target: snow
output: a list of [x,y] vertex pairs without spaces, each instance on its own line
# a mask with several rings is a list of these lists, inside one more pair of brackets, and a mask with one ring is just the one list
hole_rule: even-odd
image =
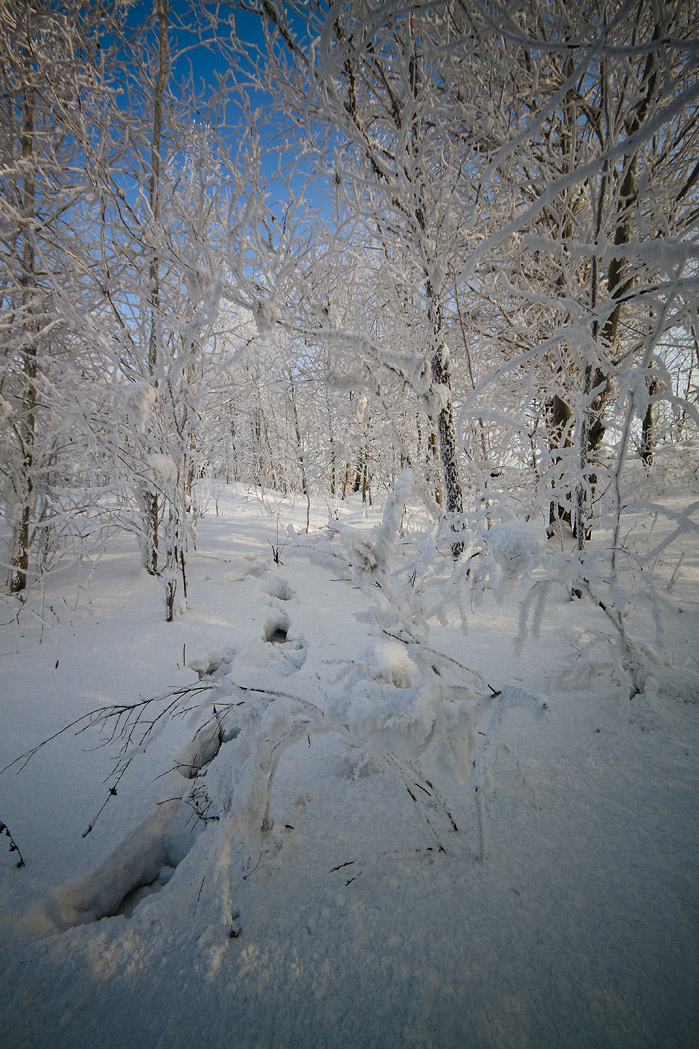
[[174,484],[177,479],[177,468],[176,464],[171,456],[166,454],[157,453],[151,453],[146,456],[146,461],[151,479],[157,487],[163,488],[169,484]]
[[[171,624],[164,623],[161,584],[141,571],[137,551],[124,538],[95,564],[88,586],[46,580],[44,594],[3,605],[0,767],[97,707],[161,696],[148,713],[176,704],[143,741],[135,732],[124,755],[106,726],[66,732],[41,748],[21,772],[16,765],[0,775],[0,811],[27,864],[18,871],[14,852],[0,852],[0,946],[4,1042],[15,1049],[219,1046],[361,1049],[365,1047],[693,1047],[699,1027],[697,748],[698,541],[688,533],[660,570],[666,657],[646,674],[643,692],[622,706],[617,654],[591,601],[570,601],[562,584],[548,589],[536,636],[518,650],[519,606],[546,551],[539,527],[504,522],[482,537],[472,567],[489,558],[490,583],[464,631],[454,617],[418,636],[388,630],[384,584],[396,559],[415,557],[411,534],[395,537],[412,481],[404,474],[383,515],[343,506],[332,533],[325,534],[327,507],[317,499],[306,538],[305,509],[278,498],[272,514],[241,487],[226,489],[197,527],[197,551],[189,554],[188,609]],[[657,545],[674,526],[669,516],[647,533],[639,519],[637,549]],[[653,619],[640,608],[631,614],[638,637],[652,643]],[[278,519],[293,528],[278,565],[273,558]],[[130,761],[114,796],[108,793],[119,756]]]
[[143,432],[153,411],[156,400],[156,391],[152,385],[143,379],[130,384],[126,391],[125,396],[127,406],[135,427],[139,432]]

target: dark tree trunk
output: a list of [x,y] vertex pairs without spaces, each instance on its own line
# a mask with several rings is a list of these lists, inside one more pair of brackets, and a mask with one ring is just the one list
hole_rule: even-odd
[[[642,433],[639,454],[646,467],[650,468],[653,464],[654,448],[654,420],[653,401],[649,400],[642,424]],[[650,379],[648,382],[648,393],[650,399],[657,392],[657,379]]]
[[[430,393],[441,402],[437,418],[437,426],[439,438],[439,451],[446,501],[446,510],[448,514],[463,514],[463,496],[459,474],[456,431],[451,396],[451,367],[443,330],[443,315],[441,303],[428,279],[426,286],[426,293],[428,305],[428,318],[433,338],[431,361],[431,373],[432,379]],[[456,561],[463,551],[463,543],[455,541],[452,546],[452,555]]]

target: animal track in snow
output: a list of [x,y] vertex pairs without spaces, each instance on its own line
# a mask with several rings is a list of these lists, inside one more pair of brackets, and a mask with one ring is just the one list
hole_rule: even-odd
[[268,615],[265,623],[264,636],[264,641],[276,644],[286,644],[288,640],[289,618],[283,611],[274,609]]
[[290,663],[294,669],[300,669],[306,658],[305,647],[301,640],[289,635],[290,626],[288,617],[283,610],[274,608],[268,614],[266,619],[263,637],[264,641],[278,649],[285,660]]
[[144,821],[129,834],[95,872],[57,888],[42,909],[45,917],[54,928],[67,928],[118,915],[130,917],[143,898],[160,890],[170,879],[199,836],[186,825],[185,806],[174,801],[158,807],[154,816]]
[[282,577],[277,576],[266,581],[263,588],[270,596],[284,602],[291,600],[295,595],[295,593],[286,580]]

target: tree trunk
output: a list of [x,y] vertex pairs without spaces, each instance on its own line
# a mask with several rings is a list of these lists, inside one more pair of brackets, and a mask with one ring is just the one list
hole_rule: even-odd
[[[451,368],[448,349],[444,339],[442,306],[432,287],[431,281],[427,280],[426,291],[428,306],[428,320],[433,338],[433,345],[431,357],[431,379],[430,393],[440,404],[437,420],[439,440],[439,450],[446,500],[446,511],[450,514],[463,514],[463,497],[459,474],[456,433],[451,396]],[[455,542],[452,546],[452,555],[456,561],[463,551],[463,543]]]
[[[164,92],[169,70],[168,43],[168,26],[169,0],[154,0],[154,12],[157,18],[159,35],[158,68],[153,101],[153,119],[149,192],[149,201],[153,234],[153,242],[149,267],[150,294],[149,298],[150,328],[148,348],[148,373],[157,386],[157,372],[159,361],[160,327],[160,293],[159,284],[160,258],[156,241],[160,207],[161,147],[163,120],[162,108]],[[145,516],[145,543],[144,562],[147,572],[152,575],[158,574],[158,531],[159,509],[157,492],[149,489],[144,492]]]
[[657,391],[658,384],[656,378],[650,378],[647,383],[649,399],[642,424],[642,430],[641,443],[639,453],[641,459],[646,467],[649,468],[653,465],[654,449],[654,421],[653,402],[650,400]]
[[344,469],[342,492],[342,501],[345,501],[347,496],[347,491],[351,483],[352,463],[347,462]]
[[436,423],[433,417],[429,415],[429,430],[427,464],[430,478],[434,480],[434,491],[435,501],[438,506],[442,508],[444,502],[443,493],[443,488],[439,478],[441,474],[441,467],[438,436],[437,432]]
[[369,448],[367,447],[364,454],[362,480],[361,484],[362,492],[362,500],[364,507],[367,503],[371,506],[373,502],[371,494],[370,483],[371,477],[369,467]]
[[[633,234],[633,223],[639,190],[638,181],[638,150],[624,157],[624,166],[613,225],[615,245],[620,247],[629,243]],[[600,341],[614,355],[617,344],[620,321],[624,306],[623,300],[633,285],[633,276],[627,276],[628,264],[624,256],[617,256],[610,260],[606,284],[607,296],[616,303],[600,332]],[[601,389],[590,406],[587,433],[586,455],[588,460],[599,450],[605,433],[604,413],[610,393],[609,377],[596,367],[590,379],[590,390]],[[650,110],[658,85],[658,57],[652,49],[648,54],[641,81],[646,88],[625,120],[625,130],[628,137],[639,131]],[[657,21],[652,38],[654,42],[659,39],[662,31],[661,24]]]
[[13,527],[8,584],[11,593],[19,593],[26,588],[29,557],[31,510],[33,487],[32,469],[34,461],[37,361],[37,324],[34,318],[36,307],[36,263],[32,232],[36,202],[36,184],[32,164],[34,125],[34,97],[31,89],[27,88],[25,95],[24,120],[21,136],[22,157],[27,171],[23,186],[22,230],[23,244],[21,278],[23,308],[25,316],[25,344],[23,348],[23,368],[25,380],[21,419],[17,431],[21,444],[22,472],[16,483],[18,500]]
[[[571,407],[556,393],[546,404],[546,419],[550,454],[553,465],[561,461],[562,456],[555,454],[562,448],[569,448],[572,444],[569,424],[572,417]],[[553,530],[558,520],[563,520],[572,528],[572,516],[569,498],[566,504],[556,497],[555,481],[553,495],[551,500],[549,514],[549,533],[554,534]]]
[[330,493],[333,498],[336,496],[337,486],[336,442],[334,436],[334,431],[332,419],[332,408],[327,388],[325,390],[326,403],[328,414],[329,445],[330,449]]
[[307,478],[304,456],[302,436],[296,401],[296,392],[294,383],[289,378],[289,397],[291,404],[297,450],[297,456],[300,470],[302,485],[302,491],[306,498],[307,507],[306,518],[306,534],[308,534],[310,527],[310,514],[311,506],[310,493]]

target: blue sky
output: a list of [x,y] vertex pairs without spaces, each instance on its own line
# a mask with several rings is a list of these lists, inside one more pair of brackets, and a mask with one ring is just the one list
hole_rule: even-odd
[[[244,49],[240,68],[231,69],[225,56],[216,45],[210,25],[206,27],[199,0],[170,0],[168,35],[173,66],[168,87],[170,92],[188,105],[192,105],[191,80],[193,76],[198,103],[196,107],[204,125],[208,124],[207,106],[220,79],[227,78],[230,85],[239,85],[242,92],[251,70],[247,68]],[[262,164],[262,171],[270,193],[270,202],[278,219],[288,204],[288,192],[282,180],[276,176],[280,166],[294,172],[291,181],[294,192],[304,188],[304,198],[312,207],[321,205],[320,187],[315,183],[305,186],[311,161],[299,160],[299,149],[294,146],[296,135],[282,109],[272,109],[271,98],[262,91],[248,92],[251,108],[264,111],[259,126],[260,137],[267,148]],[[235,10],[233,5],[212,0],[205,5],[219,15],[224,40],[229,37],[231,20],[235,19],[235,26],[239,40],[248,45],[251,61],[265,45],[260,18],[252,13]],[[126,11],[123,27],[147,33],[150,49],[157,49],[158,27],[153,11],[155,0],[135,0]],[[225,115],[217,126],[217,131],[230,148],[234,162],[243,111],[239,94],[232,92],[227,103]],[[130,105],[150,104],[146,95],[142,100],[132,99]],[[196,30],[182,27],[195,26],[204,27],[200,37]],[[168,148],[177,148],[177,143],[170,141]]]
[[[199,0],[170,0],[170,10],[168,32],[171,56],[174,60],[172,73],[175,82],[184,83],[192,70],[197,88],[212,89],[217,79],[229,73],[228,63],[213,44],[211,27],[207,26],[201,16]],[[211,2],[207,5],[214,13],[217,9],[222,21],[221,29],[224,35],[229,34],[228,25],[233,17],[238,35],[243,41],[249,42],[251,52],[263,42],[260,20],[257,16],[248,12],[233,11],[232,5]],[[157,39],[157,23],[153,14],[154,0],[137,0],[128,9],[123,24],[133,29],[141,28],[150,23],[150,39],[154,44]],[[201,33],[197,33],[197,25],[202,29]]]

